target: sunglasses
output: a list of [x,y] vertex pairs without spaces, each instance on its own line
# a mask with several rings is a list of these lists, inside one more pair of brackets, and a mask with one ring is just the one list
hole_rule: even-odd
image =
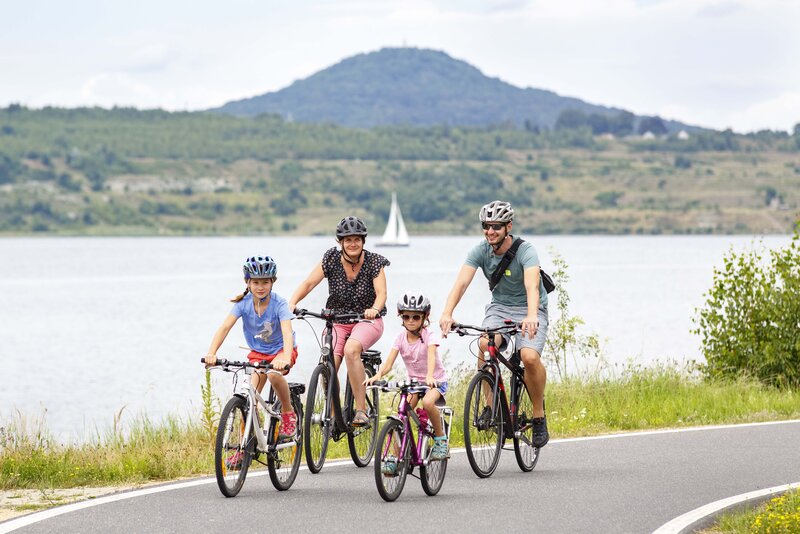
[[495,231],[499,231],[500,230],[506,226],[506,223],[489,223],[483,222],[482,225],[483,230],[487,230],[491,229]]
[[401,317],[404,321],[407,321],[412,319],[416,321],[420,320],[423,316],[419,314],[402,314]]

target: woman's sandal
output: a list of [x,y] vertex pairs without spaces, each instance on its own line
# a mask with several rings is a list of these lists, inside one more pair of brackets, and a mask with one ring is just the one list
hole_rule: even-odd
[[370,424],[370,420],[365,411],[357,409],[353,418],[352,423],[353,426],[360,427],[366,426]]

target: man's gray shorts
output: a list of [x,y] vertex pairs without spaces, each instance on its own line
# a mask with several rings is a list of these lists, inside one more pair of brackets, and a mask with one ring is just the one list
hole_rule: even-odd
[[[491,303],[485,307],[485,317],[481,326],[492,328],[503,326],[505,320],[512,320],[518,323],[522,321],[527,315],[527,307],[512,307],[495,303]],[[531,339],[521,333],[516,334],[515,339],[515,345],[517,350],[527,347],[536,350],[539,355],[542,355],[546,340],[548,325],[548,309],[540,307],[537,312],[539,324],[535,336]],[[510,336],[503,336],[508,344],[510,340]]]

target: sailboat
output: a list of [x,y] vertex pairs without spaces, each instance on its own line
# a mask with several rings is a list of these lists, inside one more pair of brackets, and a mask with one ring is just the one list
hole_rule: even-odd
[[396,198],[396,193],[392,193],[392,202],[386,228],[381,240],[376,244],[379,246],[409,246],[409,238]]

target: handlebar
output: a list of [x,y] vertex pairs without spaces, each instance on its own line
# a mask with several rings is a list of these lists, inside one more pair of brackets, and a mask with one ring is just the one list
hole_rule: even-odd
[[388,381],[384,380],[378,380],[367,386],[367,389],[374,388],[379,388],[383,391],[399,391],[420,388],[430,388],[426,383],[415,380]]
[[360,322],[366,320],[362,313],[346,312],[348,313],[337,313],[330,309],[322,309],[320,313],[316,313],[302,308],[296,308],[294,312],[296,318],[312,317],[327,321],[334,323],[347,324]]
[[[235,361],[223,359],[217,359],[213,367],[222,367],[225,369],[232,367],[244,368],[249,367],[256,369],[264,369],[269,370],[273,369],[272,363],[263,361],[257,362],[253,362]],[[205,358],[200,358],[201,363],[206,363]],[[288,370],[289,366],[284,369]]]
[[479,335],[488,334],[486,335],[503,334],[512,335],[517,333],[521,328],[521,323],[517,323],[507,320],[505,325],[493,328],[455,323],[451,327],[451,331],[461,336],[474,335]]

